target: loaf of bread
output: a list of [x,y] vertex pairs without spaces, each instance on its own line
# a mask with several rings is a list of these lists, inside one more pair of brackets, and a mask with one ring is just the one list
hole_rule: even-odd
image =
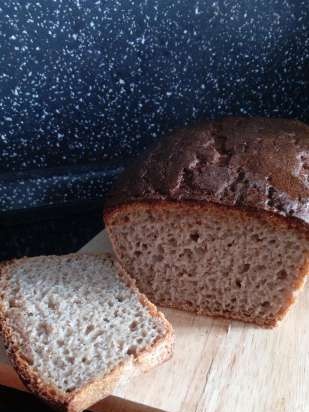
[[266,327],[272,327],[282,318],[294,300],[296,293],[301,287],[308,272],[309,234],[309,126],[297,121],[281,119],[245,118],[227,118],[222,120],[202,122],[193,127],[178,130],[162,141],[123,175],[108,199],[104,213],[104,220],[117,257],[126,271],[135,277],[138,287],[157,304],[213,316],[217,316],[251,322]]
[[0,283],[0,325],[9,356],[20,377],[27,387],[52,405],[71,412],[80,412],[112,392],[114,387],[133,376],[162,362],[170,357],[173,343],[173,335],[171,327],[164,317],[144,296],[139,293],[131,279],[121,270],[111,257],[86,254],[61,256],[43,256],[32,258],[25,258],[2,265]]

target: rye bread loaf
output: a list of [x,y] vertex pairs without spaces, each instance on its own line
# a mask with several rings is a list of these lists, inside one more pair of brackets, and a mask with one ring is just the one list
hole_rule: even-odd
[[173,335],[171,327],[164,317],[136,288],[134,283],[109,255],[71,254],[63,256],[44,256],[20,259],[2,265],[0,283],[0,325],[9,357],[20,377],[28,388],[53,406],[72,412],[81,411],[111,393],[115,386],[140,373],[170,358],[173,341]]
[[309,126],[297,121],[282,119],[244,118],[227,118],[222,120],[201,122],[195,126],[178,130],[162,141],[123,175],[107,200],[104,218],[116,255],[127,272],[135,277],[138,287],[152,299],[155,303],[205,314],[252,322],[264,326],[274,326],[283,316],[294,300],[296,291],[302,286],[308,269],[309,235]]

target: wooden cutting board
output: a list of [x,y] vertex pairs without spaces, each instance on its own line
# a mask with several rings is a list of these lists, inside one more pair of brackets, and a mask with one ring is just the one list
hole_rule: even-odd
[[[176,334],[176,343],[174,357],[163,365],[133,380],[127,385],[102,402],[93,407],[92,411],[103,412],[150,412],[158,409],[170,412],[309,412],[309,284],[281,326],[273,330],[266,330],[237,322],[200,317],[173,310],[162,309],[174,327]],[[3,347],[0,351],[0,384],[25,390],[13,370],[8,364]],[[101,232],[80,251],[97,252],[111,250],[105,232]]]

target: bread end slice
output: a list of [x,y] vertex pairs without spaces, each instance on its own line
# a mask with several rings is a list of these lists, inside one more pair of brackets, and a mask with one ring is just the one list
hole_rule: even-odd
[[[23,258],[5,263],[0,266],[0,297],[0,328],[4,341],[8,356],[17,373],[27,388],[58,410],[64,410],[70,412],[80,412],[112,393],[118,387],[133,377],[138,375],[167,360],[171,357],[174,343],[174,334],[171,326],[162,313],[136,288],[135,283],[111,257],[106,255],[102,257],[88,254],[79,255],[71,254],[63,257],[55,256],[32,258]],[[31,355],[31,342],[19,331],[19,322],[12,324],[12,320],[8,314],[10,303],[7,298],[12,299],[11,295],[6,292],[15,285],[9,284],[12,279],[12,271],[33,259],[49,259],[72,259],[78,262],[79,259],[97,259],[110,260],[117,271],[118,278],[137,296],[140,303],[155,322],[160,322],[163,332],[161,336],[156,336],[147,347],[138,348],[123,359],[107,372],[98,370],[96,375],[72,390],[64,390],[55,383],[45,377],[38,371]]]

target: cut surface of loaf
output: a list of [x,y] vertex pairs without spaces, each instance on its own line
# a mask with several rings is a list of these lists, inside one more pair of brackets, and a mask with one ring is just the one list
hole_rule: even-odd
[[307,273],[309,220],[309,126],[298,121],[285,119],[251,118],[231,118],[201,121],[194,125],[175,131],[146,154],[124,173],[110,194],[105,205],[104,219],[116,253],[124,269],[137,279],[137,285],[158,304],[214,315],[254,322],[266,326],[274,326],[291,304]]
[[256,214],[212,204],[202,206],[191,203],[154,202],[128,205],[118,209],[106,216],[107,227],[116,253],[123,267],[135,277],[138,287],[156,304],[214,316],[218,316],[250,322],[267,327],[274,326],[283,316],[294,300],[295,293],[303,284],[308,265],[309,244],[308,235],[279,217],[262,213]]
[[74,412],[81,411],[111,393],[114,387],[140,372],[145,371],[169,358],[172,350],[173,336],[171,327],[162,314],[142,295],[138,291],[131,280],[109,255],[72,254],[61,256],[43,256],[16,260],[2,265],[0,283],[1,297],[0,320],[2,332],[9,356],[19,375],[28,388],[55,406]]

